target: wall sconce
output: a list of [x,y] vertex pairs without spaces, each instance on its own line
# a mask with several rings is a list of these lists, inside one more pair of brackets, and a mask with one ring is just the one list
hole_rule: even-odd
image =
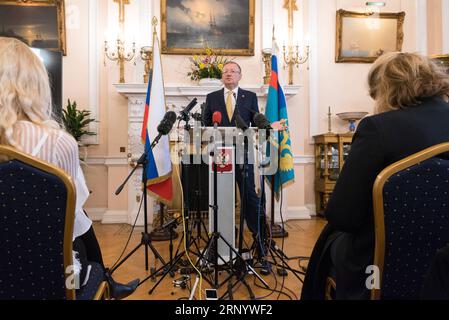
[[[283,51],[284,61],[287,66],[288,66],[289,70],[289,85],[293,85],[293,69],[295,65],[298,69],[300,65],[305,63],[308,61],[310,53],[310,48],[308,44],[306,47],[306,51],[304,56],[301,56],[299,50],[299,45],[294,46],[290,45],[288,47],[288,52],[287,50],[285,44],[283,47]],[[285,70],[285,65],[284,68]]]
[[[109,53],[108,41],[106,40],[104,44],[104,57],[112,61],[117,61],[118,66],[119,64],[120,74],[119,83],[125,83],[125,79],[124,72],[125,74],[124,66],[125,62],[129,62],[133,60],[136,54],[135,42],[132,43],[132,52],[126,52],[125,46],[125,42],[123,39],[125,20],[125,6],[130,4],[130,0],[113,0],[118,4],[119,12],[119,29],[120,31],[117,37],[117,42],[116,46],[115,51]],[[104,61],[105,66],[107,61]]]
[[264,84],[267,85],[269,84],[271,75],[271,63],[272,53],[272,49],[268,48],[269,49],[263,49],[262,52],[262,60],[264,64],[265,71],[265,75],[263,79],[264,80]]
[[140,51],[140,56],[143,62],[144,60],[145,64],[144,69],[144,74],[143,79],[144,77],[144,83],[148,83],[149,81],[150,69],[151,71],[152,65],[152,57],[153,59],[152,51],[152,47],[148,46],[144,46],[146,47],[142,47]]
[[106,39],[105,43],[104,56],[108,59],[115,62],[116,61],[119,66],[120,70],[120,74],[119,83],[125,83],[124,66],[125,62],[129,62],[133,60],[136,52],[135,44],[133,41],[132,52],[125,53],[125,42],[118,38],[116,47],[114,52],[109,52],[108,42]]

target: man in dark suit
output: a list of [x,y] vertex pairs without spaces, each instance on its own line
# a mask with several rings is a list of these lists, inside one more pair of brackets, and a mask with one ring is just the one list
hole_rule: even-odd
[[[206,126],[213,126],[212,117],[213,113],[219,111],[222,115],[222,121],[220,126],[227,127],[236,127],[236,116],[239,114],[249,128],[254,114],[259,112],[257,97],[255,93],[239,88],[239,82],[242,77],[241,68],[236,62],[227,62],[222,69],[222,80],[224,85],[223,89],[210,93],[206,99],[206,105],[204,111],[204,121]],[[243,172],[242,168],[239,164],[236,168],[236,180],[241,192],[240,197],[244,204],[241,214],[243,214],[248,226],[254,237],[260,239],[256,235],[264,235],[262,223],[258,223],[258,213],[264,215],[263,208],[258,208],[265,203],[256,195],[254,179],[253,165],[248,165],[245,184],[243,187]],[[257,247],[259,258],[263,258],[265,254],[259,239]],[[269,273],[269,265],[263,260],[261,273],[265,274]],[[244,189],[244,194],[241,193]]]

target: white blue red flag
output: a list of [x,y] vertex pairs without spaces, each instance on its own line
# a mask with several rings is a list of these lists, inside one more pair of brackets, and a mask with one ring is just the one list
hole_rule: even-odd
[[146,177],[142,177],[150,193],[163,203],[167,203],[171,201],[173,197],[172,184],[172,167],[170,158],[169,141],[168,136],[163,136],[152,151],[150,147],[152,142],[158,134],[157,128],[166,113],[166,109],[164,87],[160,49],[156,32],[153,37],[153,66],[149,81],[142,130],[141,136],[147,153],[147,158]]

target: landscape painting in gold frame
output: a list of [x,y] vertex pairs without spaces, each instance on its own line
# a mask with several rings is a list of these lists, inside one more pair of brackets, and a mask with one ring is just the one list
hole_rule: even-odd
[[33,0],[22,1],[0,0],[0,36],[17,38],[31,47],[56,51],[61,51],[66,56],[66,38],[65,15],[65,7],[64,0]]
[[191,0],[187,1],[181,0],[161,0],[161,30],[162,54],[177,54],[190,55],[203,53],[205,48],[209,48],[222,55],[254,56],[255,12],[255,0]]
[[405,18],[405,12],[393,13],[373,13],[373,14],[340,10],[337,11],[336,32],[336,56],[335,61],[338,63],[346,62],[365,63],[373,63],[382,53],[397,51],[402,51],[403,39],[404,39],[403,26]]

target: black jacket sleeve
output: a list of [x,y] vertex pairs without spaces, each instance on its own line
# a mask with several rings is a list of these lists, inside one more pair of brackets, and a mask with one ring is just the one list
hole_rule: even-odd
[[337,230],[352,233],[357,233],[364,226],[373,219],[373,210],[372,191],[374,182],[377,176],[384,167],[384,153],[382,149],[382,137],[373,120],[368,117],[361,121],[353,139],[350,152],[346,160],[326,209],[325,215],[331,225]]
[[205,105],[206,103],[204,110],[204,125],[207,126],[212,126],[212,118],[211,103],[210,99],[211,101],[210,95],[207,95]]

